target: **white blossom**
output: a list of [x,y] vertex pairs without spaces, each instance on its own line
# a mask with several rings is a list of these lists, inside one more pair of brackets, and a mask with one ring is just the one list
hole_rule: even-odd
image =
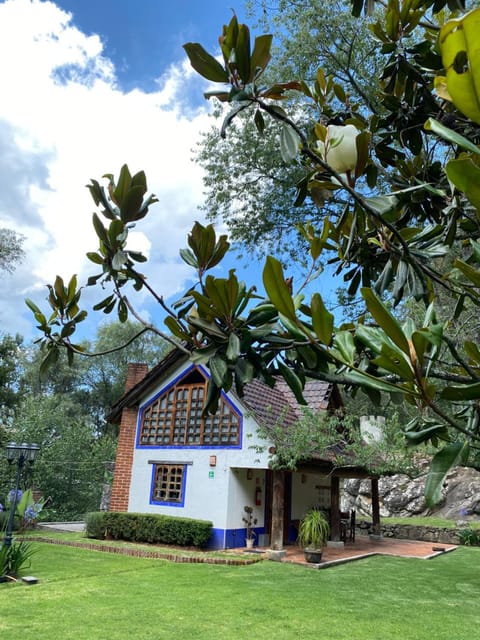
[[326,126],[327,132],[325,142],[319,140],[317,143],[317,148],[322,157],[330,166],[335,171],[340,174],[344,174],[355,169],[357,162],[356,137],[361,133],[353,124],[341,125],[332,125]]

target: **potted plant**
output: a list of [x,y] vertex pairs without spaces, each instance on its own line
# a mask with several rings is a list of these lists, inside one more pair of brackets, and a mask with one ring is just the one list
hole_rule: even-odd
[[330,528],[329,523],[323,512],[318,509],[311,508],[300,521],[298,536],[298,544],[304,548],[305,560],[308,562],[317,563],[321,562],[322,556],[322,547],[326,542],[330,534]]
[[246,515],[241,518],[246,525],[246,548],[252,548],[254,543],[255,533],[253,528],[257,523],[257,518],[253,518],[253,507],[245,506],[244,511]]

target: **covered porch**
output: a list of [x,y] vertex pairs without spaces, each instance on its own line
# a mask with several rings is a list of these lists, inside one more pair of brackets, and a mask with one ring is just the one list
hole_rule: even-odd
[[[296,474],[314,474],[319,478],[328,478],[329,482],[327,491],[329,495],[328,505],[319,505],[327,511],[330,524],[330,541],[341,543],[344,537],[341,503],[341,487],[343,479],[368,479],[371,483],[373,535],[380,536],[381,531],[380,520],[380,507],[378,481],[378,476],[371,474],[364,468],[355,465],[343,466],[335,466],[331,461],[318,459],[298,464]],[[271,515],[270,530],[270,549],[281,551],[291,540],[291,525],[298,523],[291,517],[292,509],[291,472],[280,470],[270,470],[271,497],[270,510]]]

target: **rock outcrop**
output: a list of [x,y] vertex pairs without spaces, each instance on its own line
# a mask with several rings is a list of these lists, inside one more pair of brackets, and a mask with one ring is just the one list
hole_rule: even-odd
[[[442,492],[442,501],[435,510],[428,510],[424,498],[426,471],[415,478],[400,474],[380,478],[379,483],[380,505],[380,512],[382,517],[402,517],[432,515],[465,522],[480,517],[480,472],[472,468],[466,467],[457,467],[448,474]],[[345,480],[343,507],[347,509],[356,509],[358,517],[371,517],[371,504],[370,481],[366,480]]]

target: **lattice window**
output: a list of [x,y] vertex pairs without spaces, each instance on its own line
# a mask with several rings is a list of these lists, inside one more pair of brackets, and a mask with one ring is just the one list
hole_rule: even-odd
[[168,464],[157,464],[155,466],[152,493],[152,502],[179,503],[183,503],[183,484],[185,469],[184,465]]
[[198,371],[194,371],[172,388],[167,391],[143,411],[141,426],[140,444],[153,446],[172,445],[193,445],[234,446],[239,443],[240,417],[222,397],[220,401],[217,413],[213,416],[202,417],[202,413],[207,383]]

